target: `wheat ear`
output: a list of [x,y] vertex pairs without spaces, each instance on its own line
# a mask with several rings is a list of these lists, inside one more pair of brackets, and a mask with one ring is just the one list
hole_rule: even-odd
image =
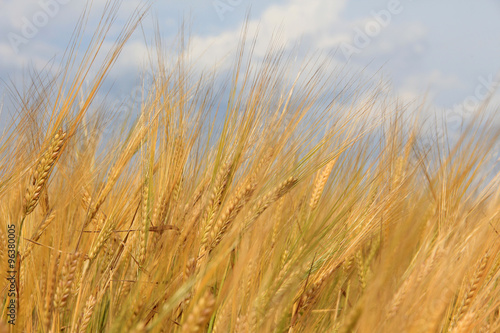
[[[7,240],[5,236],[7,233],[2,230],[1,232],[0,230],[0,245],[2,249],[6,249],[8,245]],[[6,253],[3,251],[1,251],[0,254],[0,268],[3,268],[4,263],[6,262],[5,259]]]
[[57,277],[57,273],[59,261],[60,256],[58,254],[53,264],[51,275],[48,279],[49,283],[47,287],[45,298],[45,315],[43,318],[43,326],[48,330],[50,327],[52,316],[53,306],[53,302],[56,285]]
[[85,333],[90,322],[97,299],[93,296],[91,295],[88,299],[85,305],[85,307],[80,320],[80,323],[78,331],[80,333]]
[[61,153],[66,137],[66,133],[59,129],[59,132],[55,135],[47,149],[38,162],[30,178],[30,181],[25,194],[23,209],[24,216],[29,215],[37,205],[39,200],[40,194],[44,187],[55,163]]
[[464,333],[471,332],[471,325],[473,324],[476,314],[476,313],[471,311],[464,315],[462,319],[458,322],[454,330],[453,329],[453,333]]
[[213,295],[208,291],[198,300],[198,301],[192,310],[182,328],[182,333],[195,332],[199,332],[204,330],[204,327],[210,318],[214,309],[215,305],[215,299]]
[[103,246],[106,241],[108,240],[112,233],[113,228],[112,223],[110,219],[107,219],[104,223],[104,224],[96,240],[93,244],[88,254],[88,259],[91,260],[95,258]]
[[273,203],[278,200],[296,185],[298,181],[298,179],[292,176],[287,179],[274,188],[269,192],[264,195],[261,199],[259,199],[250,212],[247,220],[245,225],[245,229],[249,228],[254,221]]
[[336,161],[336,159],[330,162],[326,165],[322,171],[318,171],[318,174],[315,181],[309,205],[310,205],[311,210],[314,210],[317,206],[322,193],[327,181],[334,166]]
[[202,221],[202,236],[200,249],[203,254],[206,251],[211,230],[213,226],[213,222],[217,211],[221,205],[223,196],[228,184],[230,173],[231,173],[232,165],[231,163],[224,163],[217,174],[214,184],[213,190],[208,203],[205,214]]
[[476,270],[473,278],[471,281],[470,286],[465,296],[453,323],[450,328],[451,329],[456,328],[457,324],[463,317],[467,313],[472,302],[476,295],[482,279],[485,273],[489,258],[489,253],[486,253],[482,258],[479,263],[477,270]]
[[212,229],[210,235],[210,240],[209,251],[213,250],[220,242],[222,238],[234,220],[245,204],[251,196],[255,188],[254,184],[249,184],[242,189],[237,190],[235,197],[230,200],[228,205],[219,218]]
[[66,261],[62,269],[62,276],[60,281],[57,287],[54,299],[54,307],[57,309],[62,309],[66,305],[70,292],[73,283],[75,278],[75,274],[78,263],[79,255],[74,253],[67,255]]

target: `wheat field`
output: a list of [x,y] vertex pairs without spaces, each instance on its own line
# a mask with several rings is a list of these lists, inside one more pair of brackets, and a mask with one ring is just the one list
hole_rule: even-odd
[[491,150],[500,133],[489,115],[481,110],[455,141],[428,135],[425,119],[417,116],[419,109],[382,95],[382,87],[369,84],[343,67],[330,70],[326,63],[312,59],[295,72],[293,58],[274,43],[261,63],[252,62],[252,45],[241,43],[229,77],[221,78],[217,70],[196,71],[189,58],[189,49],[181,45],[176,59],[166,57],[159,37],[151,49],[152,66],[140,101],[131,112],[138,117],[124,120],[109,105],[97,98],[108,73],[148,9],[138,9],[116,39],[113,48],[102,57],[102,45],[116,17],[118,3],[111,2],[90,42],[80,44],[86,21],[81,18],[58,75],[32,74],[23,88],[11,88],[17,106],[0,142],[0,269],[1,332],[500,332],[500,193],[498,175],[492,172]]

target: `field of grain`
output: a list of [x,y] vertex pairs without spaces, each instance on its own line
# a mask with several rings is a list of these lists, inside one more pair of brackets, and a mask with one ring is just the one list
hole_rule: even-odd
[[277,46],[271,46],[264,62],[252,63],[252,46],[242,43],[224,91],[216,70],[197,73],[189,60],[189,50],[181,48],[176,59],[166,58],[159,41],[152,49],[151,81],[144,83],[142,100],[132,112],[137,116],[130,126],[102,101],[94,102],[109,71],[144,13],[138,11],[116,40],[114,48],[103,58],[100,46],[113,23],[114,7],[109,8],[89,45],[79,44],[86,20],[81,20],[58,76],[34,74],[22,89],[12,89],[18,105],[0,143],[0,332],[496,332],[500,331],[500,200],[499,177],[492,172],[491,149],[500,132],[481,109],[456,141],[433,137],[418,109],[383,96],[378,85],[369,85],[343,67],[332,70],[318,60],[306,63],[295,73],[292,58]]

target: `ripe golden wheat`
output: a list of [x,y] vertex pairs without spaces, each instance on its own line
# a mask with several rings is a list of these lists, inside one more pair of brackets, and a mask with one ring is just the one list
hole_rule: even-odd
[[[7,273],[8,225],[16,225],[17,267],[16,332],[471,332],[500,332],[500,176],[491,172],[490,152],[500,133],[487,113],[478,113],[457,142],[424,144],[425,128],[409,105],[404,110],[357,74],[346,82],[344,69],[326,70],[326,64],[309,61],[294,79],[290,79],[294,66],[276,45],[269,50],[264,62],[243,60],[254,56],[243,40],[240,44],[227,95],[216,78],[227,78],[225,71],[205,75],[189,62],[189,50],[180,49],[176,60],[166,59],[160,42],[151,51],[152,81],[145,83],[143,99],[132,112],[138,117],[133,125],[119,124],[109,136],[104,121],[118,112],[92,103],[123,47],[146,13],[138,9],[104,58],[100,47],[116,17],[117,6],[108,7],[91,43],[81,50],[86,19],[82,19],[58,77],[46,81],[41,74],[32,78],[39,89],[26,93],[10,113],[17,115],[0,142],[0,276]],[[0,332],[7,330],[8,281],[0,278]],[[85,90],[83,81],[94,82]]]

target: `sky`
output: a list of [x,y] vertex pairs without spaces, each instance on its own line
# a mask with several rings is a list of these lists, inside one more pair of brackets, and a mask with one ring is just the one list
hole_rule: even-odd
[[[145,41],[151,43],[154,33],[154,22],[158,22],[159,31],[166,41],[174,41],[183,22],[188,27],[192,52],[198,66],[209,69],[216,64],[222,68],[231,62],[227,61],[238,44],[247,15],[250,35],[259,29],[255,53],[257,58],[263,56],[270,40],[276,35],[288,51],[299,50],[297,57],[305,57],[315,52],[322,52],[334,64],[370,75],[375,74],[383,76],[390,84],[393,92],[402,99],[410,101],[424,97],[429,105],[456,118],[467,117],[474,106],[494,92],[500,75],[500,0],[414,0],[226,0],[159,0],[151,3],[151,8],[141,27],[132,37],[110,75],[109,80],[114,83],[112,95],[125,96],[147,61],[147,47]],[[67,46],[76,23],[85,5],[82,0],[0,0],[0,92],[4,98],[7,85],[21,82],[28,69],[43,70],[49,64],[57,63]],[[133,10],[143,2],[136,0],[124,0],[117,21],[109,35],[110,45]],[[97,24],[105,0],[94,0],[88,24],[88,35]],[[496,105],[500,100],[496,92],[491,102]]]

